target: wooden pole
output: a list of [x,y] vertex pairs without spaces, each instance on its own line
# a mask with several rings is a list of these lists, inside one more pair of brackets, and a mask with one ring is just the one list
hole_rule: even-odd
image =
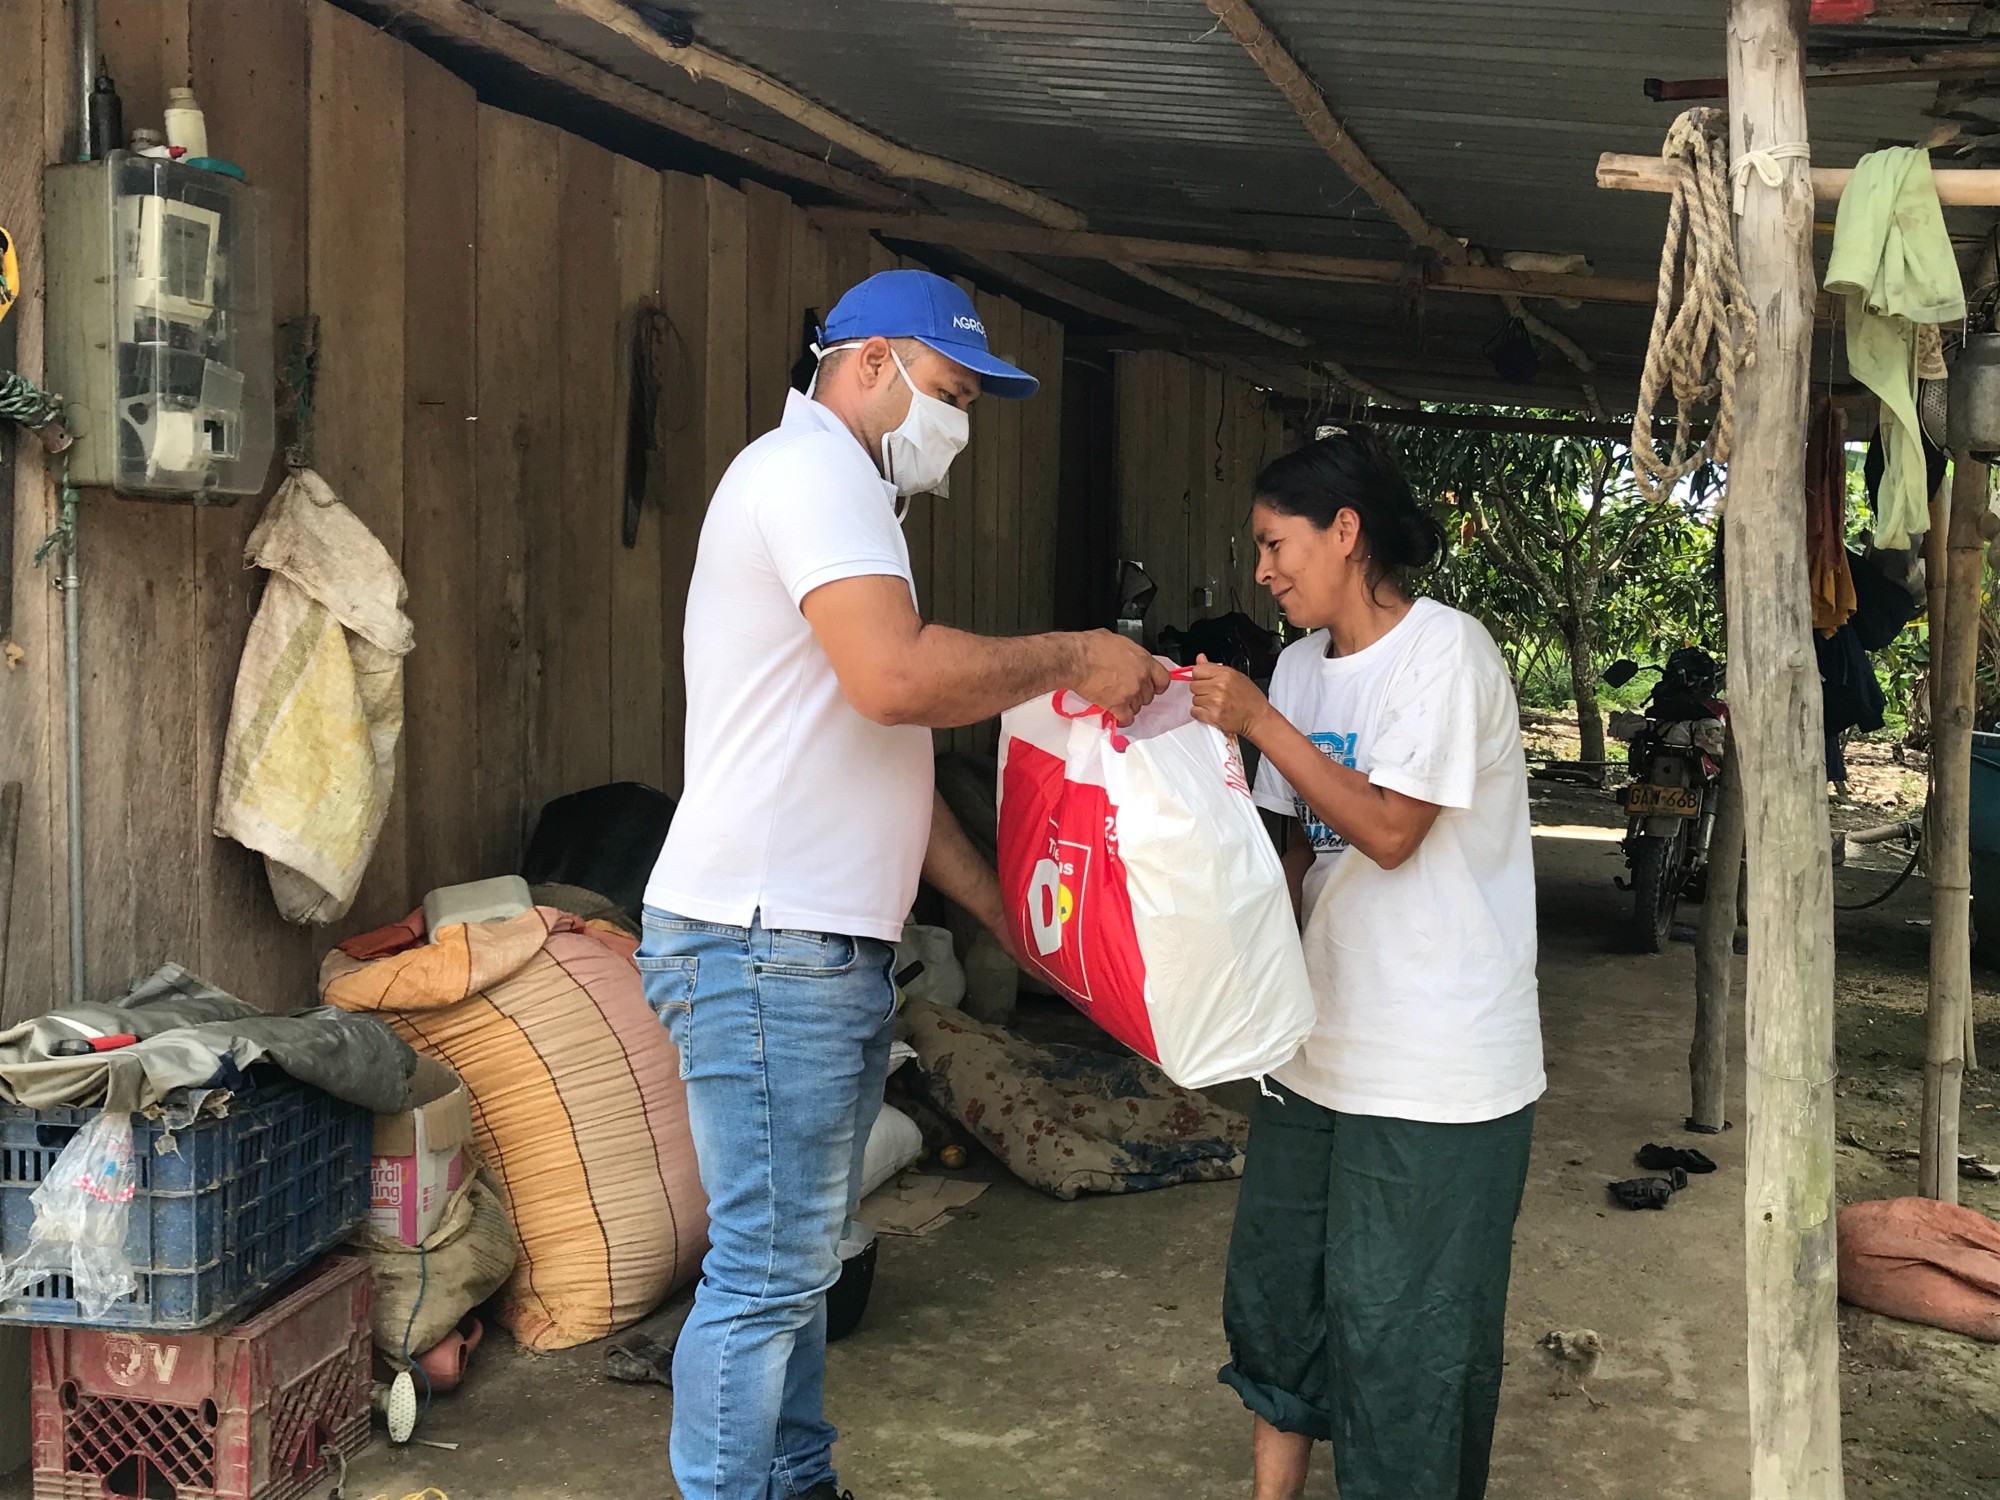
[[1468,259],[1468,247],[1448,232],[1432,224],[1392,180],[1387,177],[1347,131],[1314,82],[1246,0],[1204,0],[1209,9],[1240,44],[1289,103],[1307,131],[1355,185],[1416,243],[1448,262]]
[[[1504,413],[1444,411],[1387,407],[1366,407],[1359,419],[1387,427],[1432,428],[1477,432],[1563,436],[1580,439],[1630,441],[1632,429],[1631,422],[1607,422],[1585,419],[1534,417]],[[1671,441],[1676,424],[1660,420],[1653,425],[1656,438]],[[1708,424],[1703,420],[1691,424],[1691,440],[1698,441],[1706,435]]]
[[1975,679],[1984,547],[1978,524],[1988,502],[1988,468],[1963,453],[1954,455],[1946,546],[1942,635],[1933,623],[1930,828],[1929,863],[1932,903],[1925,1075],[1919,1166],[1919,1193],[1948,1202],[1957,1202],[1961,1093],[1971,1001],[1969,825],[1971,749],[1976,693]]
[[810,211],[812,219],[823,229],[863,229],[892,239],[962,250],[998,250],[1108,263],[1135,261],[1150,265],[1222,270],[1272,278],[1400,288],[1420,284],[1425,290],[1503,297],[1537,297],[1648,306],[1656,300],[1657,286],[1653,280],[1564,272],[1518,271],[1499,266],[1458,263],[1419,264],[1409,260],[1261,249],[1194,241],[1102,233],[940,214],[886,212],[866,209],[822,208]]
[[[1674,165],[1658,156],[1606,152],[1600,155],[1595,178],[1599,188],[1669,194],[1674,186]],[[1934,169],[1932,174],[1939,201],[1946,206],[2000,206],[2000,169]],[[1837,202],[1853,174],[1853,168],[1812,168],[1811,175],[1812,193],[1818,202]]]
[[4,995],[10,945],[12,898],[14,889],[18,838],[24,785],[19,781],[0,782],[0,995]]
[[[1741,279],[1761,318],[1755,363],[1738,376],[1735,440],[1727,491],[1730,701],[1743,783],[1749,869],[1746,1225],[1752,1500],[1839,1500],[1842,1495],[1834,1211],[1833,966],[1830,832],[1825,797],[1821,690],[1813,647],[1804,517],[1809,361],[1815,286],[1812,258],[1813,191],[1805,161],[1783,157],[1779,187],[1752,177],[1736,230]],[[1804,4],[1794,0],[1729,0],[1726,33],[1732,156],[1808,139],[1803,72]]]
[[1691,1100],[1688,1128],[1708,1133],[1720,1132],[1727,1123],[1729,1021],[1739,889],[1745,840],[1742,775],[1733,734],[1725,746],[1717,812],[1710,839],[1707,886],[1697,936],[1695,1026],[1689,1057]]
[[[1462,238],[1431,222],[1391,178],[1371,159],[1345,127],[1310,74],[1258,14],[1249,0],[1204,0],[1209,9],[1238,42],[1291,107],[1306,131],[1337,165],[1343,174],[1418,246],[1447,267],[1481,265],[1487,257]],[[1500,298],[1511,314],[1570,360],[1580,372],[1579,387],[1593,415],[1606,416],[1592,380],[1595,364],[1574,340],[1523,307],[1518,290],[1509,290]]]
[[621,36],[640,51],[747,98],[879,169],[886,177],[933,183],[1000,206],[1036,222],[1070,228],[1086,227],[1082,213],[1037,191],[983,170],[905,146],[860,125],[771,76],[696,42],[678,47],[624,0],[551,0],[558,11],[586,18]]
[[903,189],[829,164],[816,155],[787,148],[663,96],[564,51],[461,0],[397,0],[383,26],[395,36],[438,38],[528,71],[632,117],[727,154],[779,176],[860,203],[907,209],[920,202]]

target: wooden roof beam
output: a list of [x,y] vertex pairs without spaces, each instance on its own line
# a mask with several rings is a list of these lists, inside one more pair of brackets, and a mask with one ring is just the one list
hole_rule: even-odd
[[[1674,164],[1659,156],[1606,152],[1600,155],[1595,175],[1598,188],[1672,194],[1675,182]],[[2000,169],[1933,169],[1932,175],[1939,202],[1945,206],[2000,207]],[[1813,167],[1810,174],[1814,200],[1824,203],[1837,202],[1852,176],[1853,168]]]
[[[1400,188],[1372,161],[1334,113],[1316,83],[1246,0],[1203,0],[1209,10],[1247,52],[1291,106],[1306,130],[1357,187],[1419,246],[1431,251],[1447,265],[1482,263],[1485,257],[1463,240],[1429,221]],[[1574,341],[1521,306],[1518,293],[1502,292],[1502,299],[1511,314],[1563,353],[1581,373],[1580,386],[1593,410],[1602,411],[1595,388],[1587,377],[1594,372],[1594,362]]]
[[[1131,277],[1221,318],[1236,323],[1296,350],[1309,349],[1316,341],[1301,330],[1270,320],[1234,303],[1141,264],[1122,261],[1119,268]],[[1373,383],[1331,359],[1320,357],[1310,362],[1328,378],[1365,399],[1389,405],[1411,405],[1408,399]]]
[[1054,257],[1219,270],[1276,278],[1393,287],[1422,283],[1426,289],[1478,295],[1559,298],[1652,307],[1657,291],[1652,281],[1554,272],[1516,271],[1502,267],[1467,264],[1418,264],[1407,261],[1256,249],[961,218],[942,214],[897,214],[855,209],[824,208],[812,211],[814,219],[827,229],[864,229],[892,238],[959,250],[997,250]]
[[995,250],[966,250],[966,258],[1016,286],[1073,309],[1142,331],[1140,335],[1185,342],[1192,336],[1185,325],[1077,285],[1011,253]]
[[[1808,66],[1804,79],[1807,87],[1867,86],[2000,74],[2000,48],[1956,46],[1927,49],[1907,47],[1864,49]],[[1677,79],[1646,78],[1643,82],[1645,96],[1656,101],[1671,102],[1727,98],[1727,79],[1720,77]]]
[[557,8],[600,24],[657,59],[682,68],[693,77],[710,80],[769,109],[867,161],[892,178],[908,178],[950,188],[1009,209],[1036,222],[1070,228],[1083,228],[1086,219],[1079,211],[1035,191],[988,172],[901,145],[859,125],[771,77],[698,43],[676,46],[622,0],[552,0]]
[[[1084,214],[1045,195],[988,172],[901,145],[850,120],[778,80],[693,41],[671,41],[622,0],[552,0],[560,9],[598,23],[652,56],[717,83],[756,102],[861,158],[886,174],[944,186],[1007,209],[1046,227],[1080,231],[1088,226]],[[1310,337],[1217,296],[1131,262],[1119,261],[1120,268],[1151,286],[1294,347],[1311,342]]]
[[513,26],[463,0],[396,0],[383,25],[393,35],[444,40],[515,65],[639,120],[741,160],[781,178],[804,184],[854,202],[889,208],[917,206],[919,201],[903,190],[770,141],[664,97]]
[[1305,129],[1360,190],[1418,245],[1430,250],[1447,262],[1462,262],[1470,258],[1466,242],[1431,223],[1401,189],[1372,161],[1333,112],[1317,85],[1246,0],[1203,0],[1206,5],[1290,103]]
[[[1312,358],[1328,353],[1352,369],[1382,378],[1435,376],[1439,378],[1501,380],[1491,364],[1481,358],[1430,357],[1401,348],[1344,346],[1338,333],[1323,337],[1315,349],[1305,352]],[[1122,352],[1158,350],[1196,357],[1257,355],[1265,346],[1252,336],[1179,332],[1125,330],[1112,332],[1069,334],[1068,347],[1081,352]],[[1640,371],[1638,359],[1622,359],[1601,372],[1608,380],[1635,387]],[[1522,387],[1517,405],[1536,405],[1557,395],[1553,387],[1539,383]],[[1380,336],[1380,330],[1356,330],[1361,337]],[[1573,384],[1561,394],[1574,395]]]
[[[1632,434],[1631,422],[1530,416],[1496,411],[1474,412],[1369,408],[1360,413],[1358,419],[1386,427],[1436,428],[1449,430],[1505,434],[1567,436],[1629,444]],[[1656,439],[1669,440],[1674,436],[1674,423],[1657,421],[1654,428]],[[1706,420],[1694,423],[1696,430],[1706,432]]]

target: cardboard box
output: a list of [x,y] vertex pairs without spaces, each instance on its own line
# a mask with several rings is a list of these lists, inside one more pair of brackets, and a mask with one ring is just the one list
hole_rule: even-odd
[[378,1229],[411,1245],[420,1244],[436,1228],[450,1195],[460,1186],[465,1172],[464,1150],[473,1140],[469,1098],[456,1073],[435,1059],[419,1055],[411,1087],[412,1107],[400,1113],[374,1116],[369,1222]]

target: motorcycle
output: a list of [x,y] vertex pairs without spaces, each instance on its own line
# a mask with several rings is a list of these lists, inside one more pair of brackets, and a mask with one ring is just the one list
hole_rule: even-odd
[[1602,679],[1612,687],[1624,686],[1644,670],[1660,673],[1643,715],[1613,713],[1611,734],[1627,743],[1631,778],[1621,795],[1628,826],[1622,844],[1634,899],[1632,938],[1641,953],[1660,953],[1669,936],[1677,906],[1683,895],[1699,902],[1705,890],[1709,845],[1718,804],[1728,708],[1719,698],[1720,670],[1714,659],[1695,647],[1675,651],[1663,665],[1643,667],[1627,658],[1610,664]]

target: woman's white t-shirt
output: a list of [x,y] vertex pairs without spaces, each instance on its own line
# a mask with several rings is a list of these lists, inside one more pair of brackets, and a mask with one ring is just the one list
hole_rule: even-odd
[[1512,1114],[1545,1091],[1536,972],[1536,910],[1527,782],[1516,700],[1501,654],[1477,620],[1430,600],[1421,600],[1380,640],[1348,657],[1328,657],[1328,635],[1316,632],[1281,653],[1269,692],[1274,707],[1330,757],[1366,774],[1373,784],[1437,805],[1442,810],[1416,852],[1395,870],[1385,870],[1324,827],[1267,759],[1260,769],[1254,798],[1262,808],[1301,819],[1317,853],[1306,880],[1304,949],[1318,1009],[1317,1025],[1295,1058],[1272,1076],[1297,1093],[1335,1111],[1443,1123],[1479,1122]]

